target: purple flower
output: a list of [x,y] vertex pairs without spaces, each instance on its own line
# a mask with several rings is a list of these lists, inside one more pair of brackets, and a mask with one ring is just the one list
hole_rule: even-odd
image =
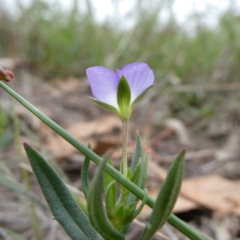
[[107,106],[115,108],[115,112],[120,112],[121,110],[119,105],[118,92],[119,86],[119,82],[123,76],[126,80],[130,90],[130,94],[129,109],[131,109],[132,105],[154,84],[154,76],[153,72],[146,63],[135,62],[127,65],[122,68],[122,69],[115,72],[107,68],[100,66],[96,66],[88,68],[86,72],[90,85],[94,99],[96,103],[102,103]]

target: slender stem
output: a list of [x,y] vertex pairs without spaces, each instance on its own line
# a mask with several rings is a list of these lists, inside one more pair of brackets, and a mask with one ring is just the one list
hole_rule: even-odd
[[[5,84],[0,80],[0,86],[13,97],[48,126],[67,141],[86,156],[88,156],[92,161],[98,165],[102,162],[102,158],[93,152],[87,147],[85,146],[75,138],[53,121],[26,100]],[[108,164],[106,164],[105,171],[135,195],[141,200],[145,197],[145,192],[125,177],[118,171],[114,168]],[[168,220],[169,223],[180,231],[192,240],[206,240],[206,238],[201,235],[197,232],[194,229],[178,218],[175,215],[171,214]],[[155,202],[152,198],[148,197],[146,204],[152,208],[153,208]]]
[[128,134],[128,120],[124,121],[123,120],[122,129],[122,174],[125,176],[127,176],[128,168],[127,151]]

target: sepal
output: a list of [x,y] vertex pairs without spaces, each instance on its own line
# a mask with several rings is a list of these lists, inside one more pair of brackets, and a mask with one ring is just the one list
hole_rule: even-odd
[[119,117],[119,110],[114,107],[113,106],[97,100],[98,99],[92,98],[94,97],[89,97],[93,102],[102,107],[109,110],[115,112]]
[[131,91],[128,82],[124,76],[121,76],[120,80],[118,84],[117,93],[117,100],[119,108],[119,116],[123,122],[124,121],[128,119],[129,119],[130,116],[132,111],[132,107],[130,106],[131,98]]

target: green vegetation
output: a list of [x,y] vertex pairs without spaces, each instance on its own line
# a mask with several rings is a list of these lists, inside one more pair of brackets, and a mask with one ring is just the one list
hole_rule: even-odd
[[218,27],[211,29],[202,25],[200,18],[196,23],[196,27],[189,35],[172,17],[167,23],[161,23],[158,18],[159,11],[158,7],[151,11],[147,11],[141,8],[136,10],[137,21],[135,27],[129,30],[120,30],[109,21],[99,25],[95,20],[91,4],[88,5],[88,11],[84,13],[75,6],[72,11],[66,12],[56,4],[51,4],[38,0],[33,2],[30,6],[21,8],[18,16],[12,16],[7,9],[0,8],[0,36],[1,56],[19,57],[25,59],[33,69],[50,78],[57,75],[69,75],[84,76],[86,68],[92,65],[104,64],[108,67],[122,66],[129,62],[138,61],[148,62],[155,72],[158,80],[170,72],[182,79],[185,84],[194,81],[202,81],[211,78],[218,71],[224,71],[223,80],[236,80],[239,75],[240,47],[238,40],[240,36],[240,16],[228,11],[220,18]]

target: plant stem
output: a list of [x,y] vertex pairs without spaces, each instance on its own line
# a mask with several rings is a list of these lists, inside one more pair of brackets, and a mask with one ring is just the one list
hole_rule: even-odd
[[[1,81],[0,82],[0,87],[1,87],[19,102],[48,126],[67,141],[86,156],[88,156],[92,161],[98,165],[103,161],[102,158],[89,149],[88,147],[84,145],[62,128],[30,103]],[[125,177],[118,171],[114,168],[108,164],[106,164],[105,171],[135,195],[141,200],[145,197],[145,192]],[[175,215],[171,214],[168,220],[169,223],[180,231],[192,240],[205,240],[207,239],[197,232],[190,226],[175,216]],[[146,204],[152,208],[153,208],[155,202],[152,198],[148,197]]]
[[126,177],[127,177],[128,169],[127,151],[128,134],[128,120],[122,122],[122,174]]

